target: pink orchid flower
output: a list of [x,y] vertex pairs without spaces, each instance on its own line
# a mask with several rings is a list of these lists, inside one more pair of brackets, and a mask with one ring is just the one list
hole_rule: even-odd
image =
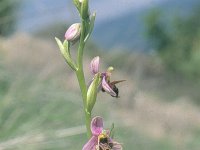
[[94,117],[91,122],[91,128],[92,136],[90,140],[85,144],[82,150],[122,150],[122,147],[120,143],[116,142],[112,139],[110,138],[110,134],[108,130],[104,130],[103,127],[103,119],[101,117],[97,116],[98,117]]
[[[101,75],[101,80],[102,78],[99,88],[102,92],[106,92],[112,96],[113,97],[119,97],[119,91],[115,84],[125,81],[126,80],[121,80],[110,82],[111,73],[114,69],[113,67],[109,67],[106,72],[102,72]],[[90,70],[93,75],[98,74],[96,73],[100,73],[99,70],[100,59],[99,56],[97,56],[93,58],[90,64]]]

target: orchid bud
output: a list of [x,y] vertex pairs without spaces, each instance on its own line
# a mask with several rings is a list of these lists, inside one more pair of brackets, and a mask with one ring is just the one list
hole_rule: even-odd
[[70,42],[75,42],[79,39],[81,31],[81,27],[80,23],[74,23],[76,24],[72,24],[68,29],[65,34],[65,39]]

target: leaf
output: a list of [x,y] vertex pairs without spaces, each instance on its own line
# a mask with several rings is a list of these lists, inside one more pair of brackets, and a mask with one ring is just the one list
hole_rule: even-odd
[[90,20],[90,25],[89,30],[86,37],[85,36],[84,42],[86,42],[89,38],[93,30],[94,26],[95,19],[96,17],[96,13],[93,13],[93,14]]

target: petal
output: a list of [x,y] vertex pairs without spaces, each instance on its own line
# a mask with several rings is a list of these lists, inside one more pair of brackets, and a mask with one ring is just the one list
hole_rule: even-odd
[[96,146],[98,143],[98,137],[96,136],[92,136],[90,140],[84,145],[82,150],[96,150]]
[[100,60],[99,56],[97,56],[93,58],[90,64],[90,70],[92,74],[95,74],[99,72],[99,64]]
[[105,91],[110,94],[110,95],[115,97],[116,95],[116,94],[109,85],[106,81],[105,77],[103,77],[102,82],[102,86]]
[[96,117],[94,117],[91,122],[91,130],[92,134],[98,136],[103,130],[103,118],[102,118],[98,116]]

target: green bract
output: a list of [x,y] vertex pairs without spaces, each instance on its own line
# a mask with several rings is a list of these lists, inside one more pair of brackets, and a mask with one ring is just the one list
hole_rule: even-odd
[[73,2],[80,14],[81,7],[81,4],[79,0],[73,0]]
[[66,61],[73,70],[77,70],[77,68],[72,59],[71,58],[69,46],[69,44],[67,40],[64,41],[62,45],[62,43],[56,36],[55,39],[60,49],[61,53],[65,59]]
[[81,4],[81,15],[82,19],[88,19],[89,17],[88,3],[88,0],[83,0]]
[[88,112],[91,112],[93,108],[96,101],[96,97],[97,97],[98,90],[100,79],[100,75],[99,73],[95,75],[93,80],[88,89],[87,94],[87,102],[86,104],[87,108],[86,108]]

